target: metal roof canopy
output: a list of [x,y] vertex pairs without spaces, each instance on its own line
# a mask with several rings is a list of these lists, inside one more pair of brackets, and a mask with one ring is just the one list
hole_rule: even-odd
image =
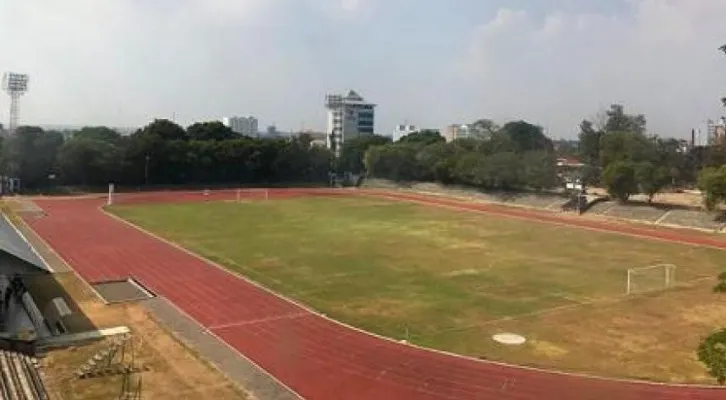
[[[52,272],[42,259],[38,255],[30,245],[21,235],[4,214],[0,220],[0,251],[4,252],[29,264],[37,268],[43,272]],[[2,266],[0,266],[0,273],[2,270]]]

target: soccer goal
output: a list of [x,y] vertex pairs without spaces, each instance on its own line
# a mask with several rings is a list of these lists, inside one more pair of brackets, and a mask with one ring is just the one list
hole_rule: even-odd
[[658,264],[647,266],[627,269],[626,294],[634,294],[667,289],[675,284],[675,279],[676,265],[672,264]]

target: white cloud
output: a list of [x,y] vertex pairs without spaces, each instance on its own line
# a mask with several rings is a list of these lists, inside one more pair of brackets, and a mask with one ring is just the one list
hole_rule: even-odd
[[553,12],[541,20],[524,11],[500,9],[494,18],[479,27],[473,32],[468,52],[457,64],[460,85],[469,85],[467,96],[472,113],[503,117],[523,117],[550,127],[555,135],[573,135],[579,120],[614,102],[623,102],[628,110],[647,114],[652,132],[667,135],[686,136],[692,127],[719,111],[718,98],[726,92],[726,59],[716,48],[726,40],[726,25],[719,21],[726,12],[726,1],[682,1],[642,0],[632,2],[635,14],[619,17],[591,14],[572,14]]

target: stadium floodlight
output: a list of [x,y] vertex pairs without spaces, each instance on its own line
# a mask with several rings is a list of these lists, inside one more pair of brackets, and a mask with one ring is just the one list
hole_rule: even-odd
[[18,124],[19,112],[19,98],[27,92],[29,79],[27,74],[23,74],[8,72],[3,75],[2,85],[2,89],[10,95],[10,108],[8,129],[11,134],[15,133]]
[[649,266],[630,268],[627,271],[626,294],[644,293],[659,290],[664,290],[672,287],[675,283],[675,279],[676,265],[672,264],[658,264]]

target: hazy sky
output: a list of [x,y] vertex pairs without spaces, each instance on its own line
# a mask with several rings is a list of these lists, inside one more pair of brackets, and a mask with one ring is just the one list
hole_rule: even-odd
[[[31,124],[104,124],[118,126],[141,126],[156,117],[175,118],[182,124],[230,115],[257,115],[262,127],[275,122],[280,129],[325,128],[324,93],[352,88],[379,105],[375,130],[385,134],[404,121],[421,126],[438,127],[488,117],[500,122],[519,117],[546,127],[553,137],[575,137],[580,119],[593,116],[612,102],[622,102],[630,112],[646,113],[651,132],[667,136],[689,137],[691,128],[721,114],[719,98],[726,93],[726,56],[716,50],[726,39],[726,0],[184,0],[0,0],[0,70],[30,73],[30,91],[21,101],[21,122]],[[7,121],[8,97],[0,97],[0,119]]]

